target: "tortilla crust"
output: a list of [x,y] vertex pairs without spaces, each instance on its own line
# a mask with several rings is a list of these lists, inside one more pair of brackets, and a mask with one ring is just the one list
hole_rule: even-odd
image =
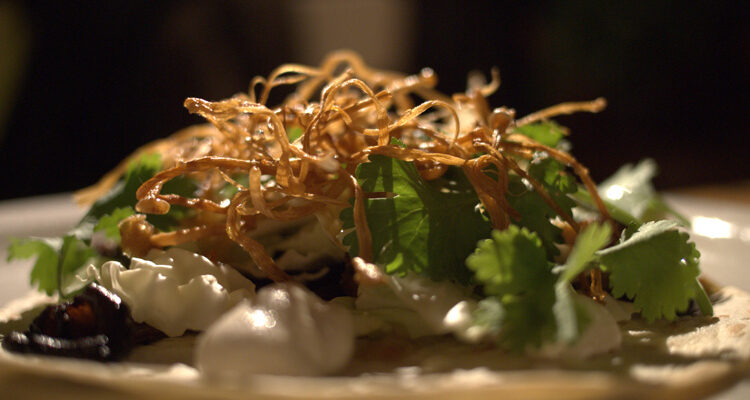
[[[75,397],[79,399],[106,395],[123,397],[200,399],[209,398],[238,399],[283,399],[306,398],[362,399],[410,398],[414,399],[499,398],[503,396],[532,399],[647,398],[670,399],[697,399],[719,392],[745,376],[750,363],[750,294],[733,287],[725,287],[713,294],[715,317],[683,317],[673,322],[658,322],[650,325],[638,319],[622,323],[623,347],[618,352],[580,361],[542,359],[507,355],[495,349],[477,349],[445,339],[433,339],[416,345],[410,355],[388,366],[355,359],[347,370],[348,376],[320,377],[255,376],[242,382],[207,382],[191,365],[193,336],[169,339],[135,349],[125,362],[104,364],[89,361],[13,354],[0,349],[0,383],[19,391],[18,396],[31,398],[54,392],[55,398]],[[38,294],[31,294],[0,309],[0,334],[24,326],[35,313],[29,311],[53,300]]]

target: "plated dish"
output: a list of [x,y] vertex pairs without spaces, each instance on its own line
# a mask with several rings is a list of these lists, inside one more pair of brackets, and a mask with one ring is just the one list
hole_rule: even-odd
[[[195,371],[181,366],[171,368],[162,364],[139,365],[124,377],[122,367],[115,364],[103,366],[97,363],[51,358],[17,357],[11,360],[7,356],[2,358],[1,375],[13,378],[12,382],[2,379],[4,390],[16,389],[29,398],[57,393],[63,398],[67,396],[84,399],[106,396],[126,396],[136,394],[144,398],[162,398],[170,393],[177,395],[190,395],[199,398],[253,398],[250,394],[231,388],[217,389],[200,381]],[[731,229],[709,230],[692,235],[702,252],[702,270],[722,283],[730,282],[746,291],[750,283],[742,273],[744,269],[741,260],[750,253],[750,244],[740,239],[741,232],[750,228],[749,212],[746,206],[707,199],[670,195],[666,200],[692,221],[696,218],[712,218],[721,225]],[[39,203],[26,206],[5,203],[0,206],[0,218],[4,221],[1,239],[5,239],[9,233],[28,228],[28,234],[36,236],[52,236],[64,232],[49,223],[49,218],[75,225],[84,212],[73,203],[70,193],[36,199]],[[579,373],[574,381],[562,381],[564,376],[555,371],[541,371],[524,375],[525,381],[511,375],[504,380],[503,388],[485,388],[489,396],[520,391],[530,397],[544,398],[549,392],[560,388],[561,383],[579,382],[587,376]],[[680,398],[696,398],[730,385],[741,376],[730,375],[728,380],[717,379],[718,386],[705,385],[703,381],[695,381],[695,385],[670,387],[642,385],[640,389],[656,398],[668,391],[676,396],[693,393]],[[623,387],[600,375],[588,377],[590,383],[577,385],[574,392],[583,397],[598,393],[606,397]],[[27,285],[31,262],[22,260],[9,263],[4,261],[0,273],[3,282],[16,281]],[[744,384],[713,398],[726,399],[741,399],[748,396],[750,387]],[[3,307],[6,311],[10,300],[24,297],[29,288],[18,290],[12,297],[2,297]],[[42,205],[50,214],[41,216],[33,211]],[[483,372],[478,372],[474,381],[478,386]],[[550,382],[550,376],[560,378]],[[277,388],[282,385],[276,377]],[[531,391],[529,387],[536,387],[538,391]],[[360,389],[360,398],[366,398]],[[27,218],[14,218],[25,214]],[[26,307],[15,305],[19,310]]]
[[[369,69],[356,55],[341,51],[316,68],[288,64],[253,82],[250,92],[217,103],[188,98],[185,106],[210,122],[144,147],[78,198],[93,205],[75,228],[59,239],[16,239],[9,249],[12,258],[37,256],[31,279],[43,291],[67,302],[26,316],[36,319],[4,324],[4,361],[21,367],[39,357],[8,352],[126,361],[92,373],[104,380],[112,368],[128,379],[182,382],[235,395],[379,396],[397,393],[419,396],[439,393],[548,394],[563,389],[572,394],[634,393],[703,395],[734,379],[748,356],[743,331],[749,297],[741,291],[698,280],[700,255],[684,229],[686,220],[668,206],[649,185],[656,168],[650,160],[626,167],[598,186],[569,152],[566,129],[549,120],[555,115],[603,109],[603,100],[557,105],[518,119],[511,108],[490,108],[485,99],[500,83],[495,73],[490,83],[473,76],[466,93],[447,96],[434,91],[435,75],[430,69],[413,76]],[[297,88],[278,108],[265,106],[273,87],[292,84]],[[98,365],[76,362],[76,366],[92,372]],[[68,357],[45,365],[67,365]]]

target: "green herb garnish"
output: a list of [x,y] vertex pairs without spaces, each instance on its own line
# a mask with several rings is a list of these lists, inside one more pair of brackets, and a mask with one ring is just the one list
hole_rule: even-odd
[[[365,206],[367,219],[372,235],[374,261],[383,266],[386,272],[402,274],[411,271],[422,274],[435,280],[451,279],[463,283],[469,283],[472,274],[463,265],[465,259],[474,249],[478,240],[488,237],[492,226],[477,208],[478,200],[473,190],[443,190],[423,180],[412,163],[374,154],[367,163],[359,165],[356,172],[357,179],[366,192],[388,193],[387,197],[367,200]],[[359,251],[355,233],[351,233],[344,238],[344,244],[350,246],[350,254],[356,256]],[[352,209],[345,209],[341,216],[345,229],[354,226]],[[458,179],[466,179],[461,172]],[[459,183],[455,187],[469,187]]]

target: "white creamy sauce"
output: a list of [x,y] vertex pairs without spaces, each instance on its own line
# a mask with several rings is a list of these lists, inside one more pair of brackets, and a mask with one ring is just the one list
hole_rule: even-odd
[[485,339],[490,333],[486,327],[475,324],[473,315],[477,307],[477,302],[474,300],[463,300],[451,308],[445,316],[443,320],[443,324],[460,340],[467,343],[478,343]]
[[317,220],[313,220],[312,222],[304,226],[292,235],[277,242],[268,245],[267,250],[271,255],[278,252],[283,254],[275,260],[278,267],[288,271],[303,269],[315,261],[321,259],[327,258],[341,260],[345,258],[345,254],[328,236]]
[[[130,308],[134,321],[147,323],[173,337],[182,335],[186,330],[205,331],[199,338],[195,353],[196,366],[210,379],[240,379],[255,374],[300,375],[325,375],[341,370],[352,358],[355,337],[396,326],[413,337],[451,333],[461,341],[473,344],[487,339],[490,333],[472,323],[476,303],[463,288],[447,282],[437,282],[418,276],[387,276],[383,285],[361,285],[359,296],[347,307],[325,302],[300,285],[290,283],[269,285],[254,295],[254,284],[232,268],[183,249],[172,248],[165,251],[153,250],[143,259],[133,257],[129,270],[116,261],[106,262],[101,268],[89,267],[86,274],[121,297]],[[616,321],[627,319],[633,312],[609,297],[606,308],[578,294],[575,300],[588,311],[589,323],[578,342],[570,346],[562,343],[549,343],[535,353],[542,356],[583,358],[617,349],[623,341]],[[311,251],[313,241],[307,241],[305,250]]]
[[[429,335],[451,333],[459,340],[466,343],[477,343],[492,339],[493,334],[487,328],[474,323],[474,313],[478,304],[459,287],[448,282],[436,282],[423,277],[409,275],[404,277],[387,276],[383,285],[360,286],[360,293],[355,302],[357,333],[364,334],[383,329],[383,325],[373,324],[372,317],[384,320],[388,324],[395,324],[405,329],[411,338]],[[576,294],[574,299],[585,311],[589,319],[588,324],[576,343],[547,343],[541,349],[533,351],[537,355],[554,358],[584,358],[618,349],[622,342],[622,336],[617,322],[628,319],[633,311],[629,304],[620,302],[608,296],[605,307],[583,295]]]
[[261,289],[252,302],[244,301],[222,317],[198,338],[195,356],[195,364],[204,376],[210,379],[237,381],[254,374],[296,375],[309,376],[329,374],[341,369],[347,364],[353,353],[355,337],[351,313],[343,307],[325,302],[308,290],[297,284],[287,283],[276,283]]
[[569,345],[564,343],[548,343],[538,350],[538,355],[553,358],[567,358],[582,359],[620,349],[622,342],[622,334],[616,319],[607,308],[588,297],[577,293],[574,298],[577,304],[583,307],[589,320],[585,329],[575,343]]
[[[312,218],[302,222],[282,222],[266,219],[261,220],[250,236],[261,243],[268,254],[273,255],[276,265],[283,270],[291,272],[301,272],[309,270],[311,266],[315,266],[317,261],[324,260],[345,260],[346,252],[339,247],[317,220]],[[268,277],[250,258],[243,261],[232,263],[235,267],[249,275],[260,278]]]
[[[360,286],[359,294],[355,302],[356,310],[367,316],[379,317],[387,322],[398,325],[406,330],[409,336],[413,338],[430,335],[444,334],[453,331],[452,326],[445,323],[446,316],[453,307],[469,297],[464,289],[450,282],[437,282],[430,279],[412,274],[405,276],[386,276],[384,285],[376,285]],[[375,329],[381,328],[366,319],[361,318],[357,320],[366,323]],[[358,332],[364,331],[359,326]]]
[[180,336],[187,330],[203,331],[223,314],[244,299],[252,298],[255,289],[254,284],[230,267],[220,264],[215,264],[205,257],[180,248],[171,248],[165,251],[152,249],[144,259],[132,258],[129,270],[117,261],[110,261],[103,264],[99,270],[93,266],[88,267],[87,274],[108,289],[120,296],[130,309],[133,319],[138,322],[144,322],[160,330],[171,337]]
[[627,321],[631,319],[633,314],[636,312],[635,307],[632,302],[620,301],[608,294],[606,294],[604,301],[604,306],[607,310],[617,322]]

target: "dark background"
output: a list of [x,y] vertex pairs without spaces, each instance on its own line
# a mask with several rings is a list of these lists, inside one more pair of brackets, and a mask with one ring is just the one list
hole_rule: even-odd
[[439,89],[448,92],[463,91],[467,72],[477,69],[488,73],[492,65],[500,68],[503,84],[491,99],[493,106],[514,106],[520,116],[558,102],[606,97],[610,105],[603,113],[561,117],[558,121],[571,128],[574,153],[600,181],[624,163],[652,156],[662,168],[656,184],[660,188],[748,180],[748,72],[750,68],[750,34],[747,27],[748,9],[740,2],[625,1],[619,2],[584,1],[488,2],[384,1],[346,2],[335,0],[314,3],[285,1],[145,2],[0,2],[22,23],[13,37],[26,46],[14,55],[23,67],[16,76],[5,116],[0,122],[0,199],[74,190],[92,183],[138,146],[199,120],[182,109],[184,97],[195,96],[215,100],[246,90],[253,75],[267,75],[273,67],[285,62],[318,63],[324,51],[349,46],[363,53],[364,59],[375,66],[415,72],[430,65],[440,76]]

